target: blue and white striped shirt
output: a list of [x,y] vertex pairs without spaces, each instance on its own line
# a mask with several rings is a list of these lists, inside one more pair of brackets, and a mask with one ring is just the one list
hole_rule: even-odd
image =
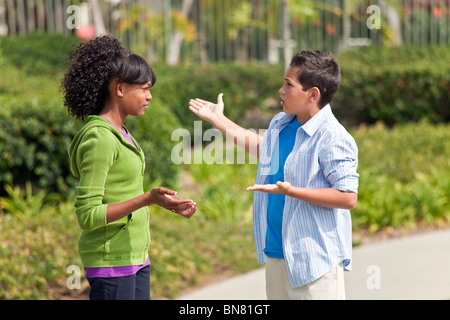
[[[286,195],[283,214],[282,231],[283,254],[292,287],[302,286],[319,278],[330,271],[342,261],[347,271],[351,269],[352,239],[351,217],[349,210],[318,206]],[[297,131],[294,147],[285,162],[284,171],[285,180],[297,187],[312,188],[333,188],[341,191],[357,193],[359,176],[357,172],[358,158],[358,150],[355,141],[334,116],[328,104]],[[267,184],[271,170],[270,161],[276,145],[276,141],[281,130],[295,117],[284,113],[279,113],[272,120],[260,145],[260,156],[256,180],[256,184]],[[266,263],[264,249],[267,226],[267,212],[268,194],[263,192],[255,192],[253,206],[254,232],[257,255],[259,263]]]

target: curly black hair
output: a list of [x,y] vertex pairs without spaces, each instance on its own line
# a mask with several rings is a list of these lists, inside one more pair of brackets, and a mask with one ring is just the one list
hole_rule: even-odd
[[62,81],[61,90],[64,96],[64,105],[68,108],[69,114],[79,119],[83,120],[89,115],[96,115],[100,113],[104,106],[105,101],[108,96],[108,87],[112,79],[116,78],[119,83],[144,84],[151,82],[152,87],[156,82],[156,76],[153,70],[147,62],[142,57],[131,53],[123,47],[117,39],[111,36],[100,36],[86,43],[82,43],[77,47],[75,52],[68,58],[69,67]]

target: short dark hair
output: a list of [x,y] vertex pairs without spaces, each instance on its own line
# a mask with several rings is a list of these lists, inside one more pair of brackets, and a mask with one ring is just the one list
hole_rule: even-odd
[[108,87],[112,79],[116,78],[119,83],[144,84],[151,82],[151,87],[155,84],[157,79],[153,70],[147,62],[143,58],[124,49],[116,38],[109,36],[100,36],[86,43],[82,43],[68,59],[70,65],[62,81],[61,90],[64,95],[64,104],[68,109],[70,115],[82,120],[89,115],[96,115],[100,113],[104,106],[105,101],[109,94]]
[[331,102],[339,88],[341,79],[340,69],[338,64],[332,56],[331,54],[318,51],[302,51],[295,54],[290,64],[290,68],[298,70],[298,79],[300,83],[305,91],[311,88],[316,87],[320,90],[321,96],[319,103],[319,107],[322,108]]

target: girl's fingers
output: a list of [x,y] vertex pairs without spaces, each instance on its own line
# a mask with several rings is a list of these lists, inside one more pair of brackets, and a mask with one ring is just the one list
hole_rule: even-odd
[[174,209],[171,209],[172,212],[179,214],[189,219],[192,215],[196,212],[197,208],[195,204],[196,203],[190,203],[190,204],[182,206],[179,206]]
[[174,200],[178,199],[178,195],[177,197],[176,192],[172,193],[164,193],[163,196],[172,200]]
[[182,215],[184,217],[188,219],[196,212],[197,208],[195,206],[190,208],[189,208],[186,210],[181,212],[180,215]]
[[160,194],[167,195],[176,195],[177,193],[178,192],[168,189],[167,189],[163,187],[158,187],[160,188],[155,188]]

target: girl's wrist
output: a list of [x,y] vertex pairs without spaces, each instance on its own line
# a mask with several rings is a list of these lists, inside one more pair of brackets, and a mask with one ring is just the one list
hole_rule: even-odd
[[152,195],[152,191],[149,191],[143,194],[143,200],[144,206],[150,206],[155,204],[154,199],[154,197]]

